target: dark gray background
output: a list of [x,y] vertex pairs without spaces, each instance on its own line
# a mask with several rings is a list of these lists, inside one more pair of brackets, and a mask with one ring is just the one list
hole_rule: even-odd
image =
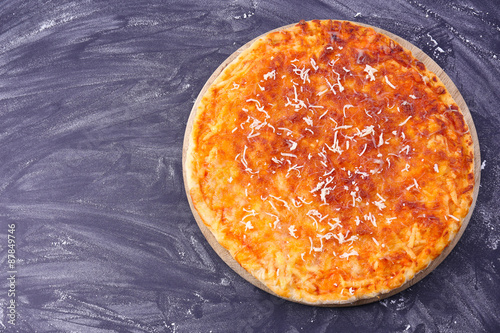
[[[126,0],[36,1],[4,0],[0,2],[0,318],[0,330],[26,332],[494,332],[500,332],[500,110],[500,1],[375,0],[315,1],[218,1],[146,1]],[[181,150],[186,122],[196,96],[212,72],[237,48],[268,30],[295,22],[314,19],[348,19],[381,27],[408,40],[431,56],[451,77],[469,105],[479,136],[483,166],[481,187],[476,209],[462,239],[446,260],[420,283],[397,295],[377,303],[354,308],[316,308],[284,301],[269,295],[247,283],[224,264],[205,241],[189,209],[182,182]],[[17,326],[7,324],[7,226],[16,223],[17,255]]]

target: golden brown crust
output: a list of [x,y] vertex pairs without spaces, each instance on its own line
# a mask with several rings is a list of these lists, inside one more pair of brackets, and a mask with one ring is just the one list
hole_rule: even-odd
[[474,180],[472,140],[462,114],[440,80],[398,43],[372,29],[341,21],[311,21],[269,34],[253,43],[220,74],[204,95],[198,109],[190,138],[186,164],[188,189],[194,206],[205,224],[217,239],[246,270],[280,296],[313,304],[349,302],[378,295],[399,287],[429,265],[443,250],[458,231],[471,205]]

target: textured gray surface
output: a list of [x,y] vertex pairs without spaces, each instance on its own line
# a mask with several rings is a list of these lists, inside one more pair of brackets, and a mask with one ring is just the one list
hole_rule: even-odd
[[[0,274],[0,331],[12,332],[256,332],[500,332],[500,110],[500,7],[498,1],[368,1],[358,0],[336,1],[178,1],[36,1],[4,0],[0,2]],[[348,19],[377,26],[400,36],[420,47],[440,65],[454,81],[467,102],[478,130],[483,161],[482,184],[475,212],[463,237],[449,257],[432,273],[412,288],[381,302],[355,308],[316,308],[290,303],[271,296],[242,280],[220,260],[203,238],[188,207],[182,183],[181,153],[184,129],[193,102],[205,81],[225,58],[252,38],[278,26],[315,18]],[[7,224],[16,223],[17,257],[17,326],[7,324]]]

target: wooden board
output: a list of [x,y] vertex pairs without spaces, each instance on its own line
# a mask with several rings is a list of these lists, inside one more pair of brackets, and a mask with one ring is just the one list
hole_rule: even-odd
[[[461,228],[445,250],[425,269],[416,274],[413,278],[400,287],[389,292],[372,298],[358,300],[350,303],[323,305],[322,306],[340,307],[361,305],[371,303],[389,297],[406,289],[418,282],[435,269],[448,255],[456,245],[466,229],[474,209],[479,191],[481,164],[480,152],[478,138],[474,123],[468,107],[458,89],[441,67],[421,50],[401,37],[379,28],[356,22],[351,23],[372,28],[376,31],[386,35],[397,42],[406,49],[412,52],[413,56],[425,64],[426,68],[438,76],[461,110],[469,128],[473,142],[474,150],[474,162],[475,184],[473,192],[473,202],[466,217],[463,221]],[[225,68],[246,49],[250,47],[256,40],[271,32],[283,30],[291,27],[297,24],[291,24],[268,32],[252,40],[241,47],[228,57],[214,72],[207,81],[195,101],[188,120],[184,138],[182,160],[184,183],[189,204],[199,228],[213,249],[229,267],[246,280],[255,286],[273,295],[278,296],[244,269],[231,255],[226,249],[219,244],[210,230],[206,227],[193,205],[186,180],[186,154],[195,116],[201,99],[209,87]],[[303,304],[311,305],[305,302]]]

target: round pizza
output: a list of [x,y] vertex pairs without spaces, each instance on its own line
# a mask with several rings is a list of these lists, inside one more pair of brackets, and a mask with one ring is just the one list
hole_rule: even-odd
[[256,40],[231,61],[205,90],[194,110],[193,124],[186,135],[185,178],[189,199],[204,224],[218,241],[244,269],[278,296],[308,304],[342,304],[379,296],[393,291],[412,279],[438,257],[456,236],[473,202],[474,174],[473,140],[463,114],[439,78],[397,42],[372,28],[345,21],[324,20],[304,22],[266,34]]

